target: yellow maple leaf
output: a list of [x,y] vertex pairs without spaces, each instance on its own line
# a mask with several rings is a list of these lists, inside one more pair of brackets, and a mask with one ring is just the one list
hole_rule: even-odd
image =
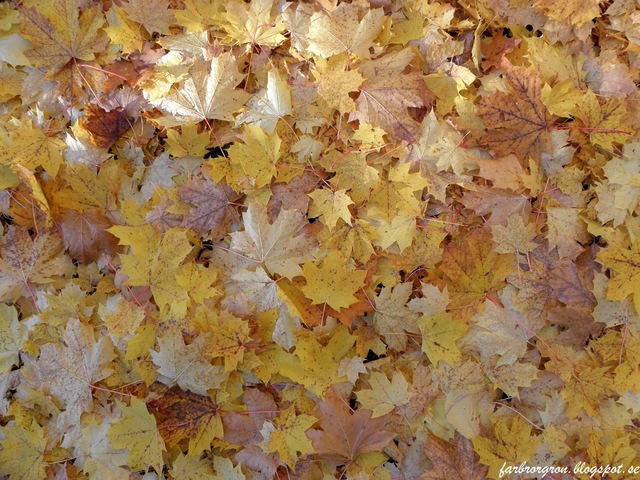
[[162,238],[157,233],[149,224],[139,227],[116,226],[109,229],[110,232],[120,239],[120,245],[128,245],[132,247],[132,253],[128,255],[121,255],[122,271],[128,277],[127,282],[129,286],[150,286],[156,302],[160,309],[167,305],[177,305],[186,303],[189,294],[177,283],[176,275],[178,267],[192,248],[186,236],[186,230],[177,228],[169,229]]
[[129,450],[128,465],[134,470],[146,470],[150,467],[154,468],[156,472],[161,472],[164,464],[162,453],[165,448],[165,444],[158,430],[155,417],[148,412],[146,404],[136,397],[131,397],[131,405],[127,406],[118,400],[115,401],[123,414],[124,418],[110,426],[107,435],[114,448],[125,448]]
[[370,56],[369,48],[373,46],[373,41],[381,31],[385,19],[383,9],[375,9],[367,10],[365,14],[361,16],[361,7],[355,4],[342,3],[329,15],[324,12],[317,12],[312,15],[308,34],[309,45],[308,50],[314,54],[326,58],[345,52],[367,58]]
[[376,308],[373,319],[373,324],[376,332],[383,336],[387,344],[390,348],[401,352],[406,347],[407,341],[407,336],[406,332],[417,334],[419,333],[418,320],[418,314],[410,310],[406,304],[413,287],[411,282],[406,282],[396,285],[393,289],[389,288],[382,289],[379,295],[375,300]]
[[265,88],[251,98],[247,103],[248,110],[240,114],[236,121],[237,125],[248,123],[261,127],[267,134],[271,135],[274,131],[279,120],[292,113],[291,87],[288,83],[285,75],[275,70],[270,70],[267,75],[267,84]]
[[19,360],[19,353],[28,337],[28,331],[26,325],[19,322],[15,307],[2,304],[0,304],[0,374],[6,373],[10,371],[12,366],[18,364]]
[[357,393],[357,397],[363,408],[371,410],[372,412],[371,418],[379,417],[389,413],[399,406],[404,405],[409,402],[415,393],[409,392],[409,384],[402,373],[394,371],[390,382],[385,373],[377,372],[372,372],[368,380],[372,389],[365,389],[361,390]]
[[351,213],[348,206],[353,204],[353,202],[345,190],[332,191],[327,189],[319,189],[313,191],[308,195],[313,199],[313,203],[309,209],[309,216],[314,217],[320,216],[323,222],[330,230],[334,229],[340,217],[346,223],[351,225]]
[[222,28],[227,32],[227,36],[222,40],[226,44],[253,44],[275,47],[285,40],[283,33],[285,28],[280,15],[272,15],[272,11],[276,11],[273,0],[255,0],[248,4],[240,0],[225,2],[225,12],[220,14]]
[[640,311],[640,267],[637,262],[640,255],[640,242],[634,242],[630,249],[625,248],[621,246],[610,246],[604,249],[598,254],[598,258],[604,266],[611,269],[615,274],[609,281],[607,296],[607,300],[621,301],[626,299],[629,295],[633,294],[633,299],[636,311]]
[[104,28],[104,30],[113,44],[120,45],[122,50],[123,54],[129,54],[142,49],[143,44],[150,36],[139,24],[130,19],[125,10],[121,7],[114,5],[106,14],[109,26]]
[[306,297],[312,300],[312,304],[326,304],[337,310],[345,308],[358,301],[354,293],[364,286],[364,280],[366,276],[366,271],[349,268],[347,260],[338,251],[331,251],[322,261],[320,267],[316,266],[313,262],[306,261],[302,270],[307,283],[302,289]]
[[45,453],[48,441],[43,428],[33,419],[29,428],[16,425],[3,427],[4,440],[0,440],[3,448],[0,452],[0,474],[8,475],[12,478],[23,480],[40,480],[47,477]]
[[311,415],[303,414],[296,415],[294,405],[292,405],[278,416],[274,422],[265,422],[261,432],[264,438],[269,452],[278,453],[282,462],[294,470],[298,459],[298,453],[304,455],[315,452],[310,440],[306,437],[305,432],[315,424],[317,419]]
[[218,388],[226,376],[222,366],[210,364],[210,358],[207,354],[207,346],[212,340],[211,335],[203,333],[187,346],[180,328],[177,324],[172,323],[166,333],[157,339],[159,349],[150,351],[154,364],[158,366],[159,381],[171,387],[175,382],[183,389],[205,396],[209,390]]
[[[627,110],[625,103],[620,99],[613,99],[609,100],[605,103],[601,104],[594,91],[589,90],[574,107],[572,111],[573,115],[580,121],[585,128],[586,134],[593,145],[598,145],[608,150],[612,150],[614,143],[624,144],[630,137],[630,132],[626,132]],[[584,131],[576,129],[571,132],[573,136],[584,138]]]
[[44,231],[34,239],[30,237],[26,229],[17,227],[14,225],[9,227],[0,239],[0,298],[17,300],[25,291],[30,289],[32,284],[43,285],[53,282],[56,276],[70,274],[72,270],[72,266],[68,257],[62,256],[63,245],[59,236],[53,231]]
[[221,4],[220,0],[185,0],[184,3],[185,8],[174,12],[179,25],[185,26],[188,32],[201,32],[206,30],[208,26],[214,25],[219,19],[219,11]]
[[531,437],[532,425],[521,416],[515,416],[508,426],[508,420],[499,417],[495,425],[495,438],[475,437],[471,439],[475,450],[480,457],[480,462],[489,466],[488,478],[500,478],[500,470],[506,462],[507,465],[519,465],[523,462],[527,462],[532,457],[541,441],[539,437]]
[[172,114],[182,121],[200,121],[208,119],[233,120],[233,114],[249,99],[250,94],[235,88],[244,79],[244,75],[239,71],[236,60],[229,52],[214,58],[210,62],[199,62],[190,68],[189,73],[179,89],[173,89],[166,95],[152,102],[162,109]]
[[434,315],[424,315],[420,320],[419,324],[422,335],[422,350],[427,356],[433,365],[437,365],[438,361],[442,360],[446,362],[451,366],[455,365],[461,358],[461,353],[455,342],[462,337],[468,330],[466,323],[453,318],[451,314],[447,312],[442,312]]
[[121,6],[127,13],[131,19],[143,25],[150,34],[156,33],[165,34],[165,35],[170,33],[169,27],[174,23],[175,19],[173,10],[169,8],[169,0],[131,0]]
[[65,142],[56,137],[48,137],[41,129],[29,124],[25,124],[20,128],[12,132],[12,142],[7,148],[0,150],[0,164],[10,165],[11,164],[20,164],[30,170],[35,170],[37,166],[41,166],[51,175],[55,178],[63,161],[62,151],[66,146]]
[[196,124],[191,123],[182,126],[180,132],[174,129],[167,130],[167,144],[169,148],[166,150],[173,156],[179,158],[187,156],[202,157],[206,152],[206,148],[210,140],[210,136],[209,132],[205,131],[198,133]]
[[345,54],[340,55],[336,55],[326,60],[319,58],[315,60],[316,70],[315,74],[318,84],[318,94],[326,103],[329,107],[337,110],[342,114],[355,111],[355,101],[350,97],[350,92],[355,92],[364,80],[361,74],[356,70],[348,70],[347,67],[348,60]]
[[231,171],[226,176],[229,184],[247,192],[263,187],[269,183],[276,174],[276,163],[280,158],[281,141],[277,133],[268,135],[257,125],[252,124],[244,127],[245,143],[236,143],[229,148],[229,155],[228,159],[218,159],[223,162],[227,160]]
[[80,12],[80,0],[54,0],[44,14],[34,8],[24,8],[20,9],[21,19],[21,34],[33,44],[33,48],[25,53],[35,67],[44,67],[47,79],[56,80],[60,83],[61,93],[78,97],[82,95],[82,86],[88,76],[79,69],[78,61],[85,62],[95,60],[95,52],[102,51],[106,46],[107,38],[98,31],[103,26],[104,20],[101,6],[95,5]]

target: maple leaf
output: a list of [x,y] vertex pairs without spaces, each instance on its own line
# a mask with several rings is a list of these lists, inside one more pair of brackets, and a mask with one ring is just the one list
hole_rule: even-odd
[[31,284],[38,284],[43,285],[53,282],[56,276],[68,274],[73,270],[68,257],[61,256],[62,250],[62,243],[58,235],[51,231],[43,231],[32,240],[26,229],[13,226],[9,226],[0,240],[0,288],[0,299],[16,299],[22,296],[25,290],[29,290]]
[[78,427],[81,414],[90,410],[93,402],[92,391],[93,386],[113,373],[109,365],[116,356],[109,337],[102,337],[96,342],[93,327],[83,324],[80,320],[74,319],[68,322],[63,338],[66,345],[49,343],[41,347],[36,367],[47,380],[50,391],[65,406],[65,411],[59,415],[57,422],[62,432],[74,426]]
[[480,141],[492,148],[496,158],[513,153],[526,165],[530,158],[538,159],[543,151],[550,151],[550,143],[549,128],[553,123],[553,119],[540,99],[540,94],[543,82],[539,76],[534,70],[523,67],[509,67],[503,75],[510,89],[510,93],[498,92],[481,100],[479,106],[481,115],[487,127]]
[[496,366],[512,364],[525,353],[529,336],[522,326],[504,310],[488,299],[484,304],[483,309],[472,318],[475,323],[469,331],[466,341],[478,349],[483,362],[495,355],[501,356]]
[[35,8],[24,8],[20,9],[21,21],[21,34],[34,45],[26,54],[36,67],[44,67],[46,71],[46,78],[58,81],[64,95],[82,96],[82,86],[86,78],[81,71],[77,61],[91,61],[95,59],[95,53],[103,50],[106,45],[106,38],[99,34],[99,29],[103,26],[104,20],[100,6],[96,5],[86,9],[80,14],[80,0],[55,0],[49,7],[45,16]]
[[296,465],[298,452],[303,455],[309,454],[314,452],[313,446],[305,434],[316,422],[316,418],[310,415],[305,414],[295,415],[295,406],[291,406],[277,417],[274,422],[265,422],[261,432],[264,438],[269,452],[277,452],[283,462],[294,470]]
[[512,272],[514,263],[512,255],[495,253],[489,233],[481,229],[476,229],[471,232],[464,241],[449,244],[445,249],[440,269],[453,281],[449,286],[452,305],[461,306],[470,306],[483,299],[488,294],[504,286],[506,277]]
[[337,110],[342,114],[352,112],[356,109],[354,100],[350,96],[350,92],[356,92],[364,80],[361,74],[356,70],[346,70],[347,58],[343,55],[334,55],[326,61],[320,58],[316,59],[315,63],[317,71],[314,74],[318,83],[318,95],[326,102],[328,106]]
[[353,411],[335,395],[328,393],[326,401],[320,401],[314,414],[318,419],[322,430],[311,430],[306,433],[311,440],[317,454],[332,465],[352,464],[360,453],[379,451],[389,443],[396,435],[383,429],[386,422],[385,416],[373,420],[371,410],[361,409]]
[[223,41],[229,44],[255,44],[274,47],[283,42],[285,38],[282,34],[284,27],[279,15],[274,17],[271,12],[274,8],[274,0],[257,0],[249,4],[239,1],[228,2],[225,6],[227,12],[221,13],[222,26],[227,33],[227,37]]
[[181,453],[174,461],[172,465],[172,469],[169,471],[173,478],[178,478],[186,480],[215,480],[214,473],[210,460],[206,458],[194,458]]
[[250,123],[258,125],[268,134],[272,134],[276,127],[278,120],[292,113],[291,87],[288,85],[287,80],[283,75],[276,70],[270,70],[267,75],[267,82],[266,89],[255,95],[247,102],[247,106],[251,109],[239,115],[236,121],[236,124]]
[[212,365],[204,355],[206,344],[209,339],[207,334],[202,334],[187,346],[184,341],[182,331],[176,324],[171,324],[170,329],[161,337],[157,339],[159,351],[152,350],[151,354],[154,364],[158,366],[161,382],[170,386],[175,382],[184,390],[188,390],[200,395],[206,395],[208,390],[218,388],[224,379],[222,367]]
[[132,124],[127,115],[125,110],[118,108],[107,111],[98,105],[90,104],[85,108],[85,112],[84,118],[80,119],[80,125],[88,131],[91,135],[91,141],[95,146],[108,149],[119,140],[119,138],[131,128]]
[[351,113],[349,118],[372,124],[380,127],[397,138],[409,142],[415,142],[420,137],[420,126],[418,122],[408,115],[408,107],[424,107],[430,105],[433,99],[431,92],[427,88],[421,73],[415,72],[399,75],[398,73],[406,68],[413,59],[414,55],[410,49],[405,49],[400,51],[386,55],[379,59],[360,65],[358,70],[365,80],[360,89],[360,95],[356,101],[356,112]]
[[299,264],[309,258],[312,250],[317,243],[302,229],[307,223],[303,214],[296,210],[282,210],[276,220],[270,224],[264,207],[251,203],[243,215],[245,230],[241,232],[235,232],[231,234],[231,248],[238,251],[259,262],[264,264],[270,273],[283,275],[288,278],[292,278],[302,273]]
[[182,226],[186,228],[191,228],[201,235],[205,235],[210,233],[213,238],[217,237],[223,232],[230,214],[228,210],[231,194],[231,189],[227,186],[215,184],[207,180],[194,178],[183,184],[179,187],[180,201],[192,204],[195,208],[185,216],[182,222]]
[[633,293],[633,299],[636,310],[640,312],[640,290],[637,289],[640,284],[640,266],[638,266],[637,259],[640,254],[640,242],[634,242],[630,249],[619,246],[615,247],[611,246],[604,249],[598,254],[599,261],[606,267],[611,269],[615,274],[609,281],[607,293],[607,299],[621,301]]
[[[229,158],[211,165],[215,171],[216,166],[223,169],[228,182],[235,187],[247,191],[263,187],[271,182],[272,178],[276,175],[276,163],[281,157],[281,141],[277,133],[268,136],[258,125],[247,125],[244,129],[246,137],[246,144],[236,143],[229,150]],[[216,180],[221,176],[213,171],[212,175]]]
[[453,318],[451,314],[447,312],[442,312],[434,315],[424,315],[420,320],[419,326],[422,333],[422,350],[427,356],[433,365],[437,365],[439,360],[443,360],[453,367],[461,358],[461,352],[455,343],[467,332],[468,328],[466,324]]
[[347,267],[344,257],[336,251],[331,251],[323,260],[320,267],[309,261],[305,262],[302,272],[308,283],[301,288],[306,297],[312,300],[312,304],[321,304],[325,303],[332,308],[339,310],[350,306],[358,300],[354,295],[364,284],[366,272]]
[[309,44],[308,50],[316,55],[326,58],[345,52],[365,58],[369,56],[369,48],[373,46],[373,41],[381,31],[385,18],[382,9],[376,9],[368,10],[360,20],[360,6],[345,3],[339,5],[329,16],[324,12],[317,12],[312,15],[309,24],[309,31],[307,37]]
[[[339,362],[354,344],[355,338],[350,335],[345,326],[338,330],[326,346],[320,344],[308,330],[302,329],[296,332],[298,339],[294,356],[279,350],[274,357],[279,373],[310,388],[318,397],[323,397],[331,384],[340,381],[339,368]],[[266,363],[266,358],[262,361]]]
[[187,238],[184,230],[175,228],[167,231],[162,239],[157,236],[154,229],[148,225],[141,227],[133,227],[117,226],[111,227],[108,231],[120,239],[120,245],[129,245],[133,247],[133,255],[121,255],[123,273],[128,276],[127,283],[131,286],[150,286],[156,302],[159,308],[188,300],[187,295],[177,283],[175,274],[177,268],[192,248]]
[[322,216],[323,223],[333,230],[341,217],[345,223],[351,225],[351,214],[348,207],[354,203],[345,190],[333,191],[325,189],[320,189],[312,192],[308,195],[314,200],[309,210],[309,215],[313,217]]
[[8,165],[17,163],[25,167],[30,170],[35,170],[37,166],[41,166],[49,173],[55,177],[64,160],[62,154],[62,150],[65,146],[64,142],[60,139],[54,136],[47,136],[43,130],[32,125],[22,125],[22,127],[12,132],[11,136],[12,140],[11,144],[7,146],[0,151],[0,163]]
[[77,450],[77,458],[75,465],[96,478],[103,479],[125,480],[129,478],[130,472],[122,466],[127,464],[128,456],[128,452],[124,449],[115,449],[108,440],[107,434],[109,429],[115,420],[114,418],[106,418],[99,424],[91,422],[82,429],[82,439]]
[[165,391],[155,400],[150,403],[151,411],[157,419],[162,437],[169,447],[177,445],[184,440],[189,440],[189,447],[188,456],[197,457],[204,451],[209,449],[214,438],[223,438],[223,425],[216,402],[209,397],[182,390],[177,386]]
[[612,149],[614,143],[624,144],[628,140],[630,132],[625,131],[625,121],[627,114],[627,110],[625,104],[619,99],[611,99],[602,105],[593,91],[589,90],[587,92],[573,108],[572,112],[581,122],[585,128],[584,130],[577,129],[572,131],[572,135],[580,137],[586,132],[588,136],[589,140],[592,144],[601,146],[606,149]]
[[197,63],[190,68],[189,75],[179,89],[173,89],[164,97],[154,101],[154,104],[181,119],[185,121],[200,121],[208,119],[233,120],[233,113],[239,109],[249,99],[250,95],[242,90],[237,90],[236,86],[243,80],[244,75],[238,71],[235,58],[230,54],[224,54],[211,60],[210,64],[206,62]]
[[406,347],[407,341],[407,333],[419,334],[418,315],[405,305],[412,292],[412,285],[409,281],[395,286],[393,290],[389,288],[382,289],[375,302],[376,308],[373,320],[373,324],[376,331],[384,337],[389,348],[400,351]]
[[429,480],[480,480],[486,478],[488,468],[478,463],[477,456],[473,449],[472,443],[457,432],[452,442],[448,442],[429,432],[429,440],[423,447],[426,455],[431,460],[433,467],[425,472],[422,478]]
[[103,214],[100,209],[94,208],[81,212],[71,209],[63,209],[60,215],[59,224],[63,242],[71,257],[85,263],[94,262],[104,254],[113,255],[121,250],[117,245],[117,238],[107,231],[113,224],[111,220]]
[[509,426],[507,420],[501,418],[497,420],[495,427],[495,438],[476,437],[472,439],[474,447],[480,458],[480,462],[489,467],[488,478],[499,478],[501,468],[504,464],[511,465],[517,465],[522,462],[527,462],[534,453],[541,440],[540,437],[531,437],[532,425],[520,416],[515,416]]
[[128,16],[133,20],[143,25],[149,33],[153,33],[170,34],[169,26],[175,22],[174,11],[169,8],[169,0],[130,0],[129,2],[122,5],[123,10],[127,12]]
[[372,372],[368,381],[372,389],[360,390],[356,396],[363,409],[368,409],[372,411],[371,418],[376,418],[388,414],[396,408],[409,402],[414,394],[408,391],[409,385],[402,373],[395,371],[390,382],[386,375],[380,372]]
[[39,480],[46,477],[46,456],[47,438],[42,427],[33,419],[29,426],[14,425],[3,427],[4,438],[0,443],[4,447],[0,452],[0,474],[8,475],[12,478],[23,480]]
[[6,373],[10,371],[12,366],[18,364],[19,360],[19,353],[28,336],[28,330],[25,324],[19,323],[16,307],[0,304],[0,374]]
[[163,463],[162,452],[166,447],[157,427],[156,420],[148,411],[145,403],[136,397],[132,397],[130,407],[116,400],[118,406],[123,413],[123,419],[111,425],[107,433],[109,440],[115,448],[128,449],[129,453],[128,465],[134,470],[146,470],[152,466],[156,472],[161,472]]

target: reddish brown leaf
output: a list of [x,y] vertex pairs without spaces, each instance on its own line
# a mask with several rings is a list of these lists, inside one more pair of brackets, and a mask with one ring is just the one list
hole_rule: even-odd
[[90,104],[85,109],[85,117],[80,120],[80,125],[90,132],[93,144],[102,148],[109,148],[126,132],[131,128],[131,123],[123,109],[116,109],[107,111],[98,105]]
[[394,438],[395,434],[384,429],[387,420],[385,415],[371,420],[371,410],[360,409],[353,412],[332,392],[328,392],[326,401],[319,403],[314,414],[319,420],[322,430],[311,430],[306,433],[311,440],[316,451],[322,458],[334,465],[340,465],[352,463],[359,453],[366,452],[379,451]]
[[81,212],[71,209],[63,209],[59,220],[59,224],[62,235],[64,245],[71,257],[83,263],[89,263],[95,261],[104,253],[112,255],[122,250],[118,245],[118,239],[106,230],[114,224],[98,209],[91,209]]
[[[238,413],[233,411],[226,413],[223,418],[223,422],[225,429],[224,439],[231,443],[246,446],[257,444],[263,440],[263,436],[260,432],[264,424],[265,420],[275,418],[277,407],[273,399],[273,396],[256,388],[246,388],[242,398],[243,403],[247,408],[247,412]],[[254,411],[257,413],[248,413]]]
[[518,38],[511,38],[504,36],[504,29],[499,29],[494,35],[490,41],[481,43],[481,49],[484,59],[481,64],[483,69],[487,70],[493,67],[498,67],[505,55],[511,52],[520,44],[522,40]]
[[487,477],[488,467],[478,463],[478,457],[474,451],[472,443],[457,432],[452,442],[447,442],[429,432],[429,441],[424,447],[425,454],[427,455],[433,464],[433,468],[424,473],[422,478],[430,480],[481,480]]

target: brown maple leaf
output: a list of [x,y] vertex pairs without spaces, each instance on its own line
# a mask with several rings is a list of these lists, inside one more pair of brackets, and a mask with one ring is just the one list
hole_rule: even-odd
[[63,209],[58,223],[65,247],[71,257],[83,263],[89,263],[95,261],[104,253],[112,255],[122,250],[118,245],[118,239],[106,230],[114,224],[98,209],[90,209],[81,212],[71,209]]
[[209,448],[211,441],[215,438],[222,438],[223,432],[222,420],[219,415],[218,405],[209,397],[183,390],[176,386],[162,393],[157,399],[150,402],[149,409],[157,419],[158,427],[167,446],[171,447],[177,445],[184,440],[189,440],[189,455],[196,455]]
[[484,70],[488,70],[492,67],[499,67],[505,55],[511,52],[520,44],[522,40],[518,38],[510,38],[505,35],[505,29],[499,29],[493,36],[490,42],[485,42],[481,43],[481,49],[484,59],[481,65]]
[[89,104],[85,109],[85,114],[84,118],[80,120],[79,124],[91,134],[91,140],[94,145],[101,148],[109,148],[126,132],[130,129],[132,125],[124,110],[119,108],[107,111],[100,106],[93,104]]
[[365,80],[360,89],[360,95],[356,102],[357,111],[351,114],[350,119],[355,119],[378,126],[399,139],[409,142],[417,141],[421,132],[420,124],[409,114],[409,107],[419,108],[431,106],[435,98],[424,82],[422,73],[416,71],[405,74],[399,73],[410,64],[414,56],[413,52],[408,48],[362,65],[359,69]]
[[485,123],[486,130],[479,142],[491,148],[497,158],[513,153],[528,167],[529,158],[538,158],[543,151],[550,151],[550,144],[549,127],[553,122],[553,118],[540,99],[540,92],[544,83],[538,73],[531,69],[509,66],[506,70],[504,77],[511,91],[510,93],[498,92],[482,99],[479,103],[480,113]]
[[314,414],[319,420],[322,430],[309,430],[306,434],[310,438],[317,453],[325,460],[334,465],[344,465],[351,464],[359,453],[379,451],[396,437],[394,433],[384,430],[387,421],[386,416],[371,419],[372,410],[360,409],[352,412],[347,405],[333,393],[329,391],[326,401],[319,402]]
[[447,442],[430,432],[429,435],[429,442],[424,445],[424,450],[434,467],[423,474],[422,478],[430,480],[481,480],[487,477],[488,467],[484,465],[479,464],[478,458],[470,441],[457,432],[452,442]]
[[210,233],[215,236],[222,232],[229,218],[229,212],[228,208],[232,191],[230,187],[222,185],[216,184],[208,180],[193,178],[179,187],[180,201],[192,204],[195,208],[190,211],[184,218],[182,222],[182,227],[194,229],[198,234],[204,235]]

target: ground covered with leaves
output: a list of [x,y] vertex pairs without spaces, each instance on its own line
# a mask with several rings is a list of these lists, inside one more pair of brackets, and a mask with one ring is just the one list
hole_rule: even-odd
[[79,0],[26,0],[0,3],[0,350],[0,473],[12,479],[72,478],[117,479],[143,478],[218,479],[462,479],[543,477],[507,469],[523,464],[551,469],[554,479],[590,478],[579,466],[625,466],[620,471],[592,478],[637,478],[631,469],[640,453],[640,216],[640,93],[640,10],[635,0],[489,0],[357,1]]

